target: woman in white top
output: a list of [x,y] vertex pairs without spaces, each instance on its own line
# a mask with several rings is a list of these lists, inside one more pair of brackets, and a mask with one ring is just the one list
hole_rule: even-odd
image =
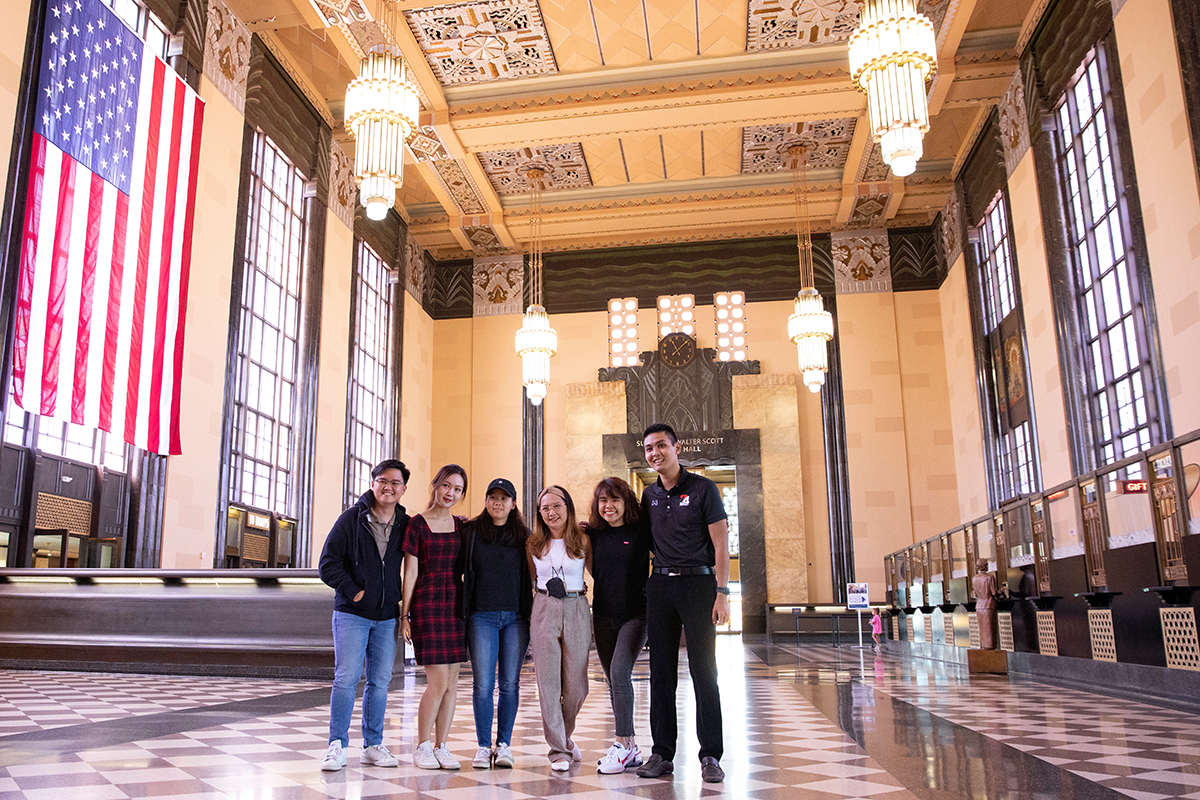
[[592,568],[590,542],[577,521],[574,503],[565,488],[555,485],[542,490],[538,498],[538,510],[533,531],[527,542],[530,573],[535,576],[535,592],[531,623],[531,647],[535,667],[543,725],[552,771],[567,771],[574,762],[582,761],[582,753],[571,739],[578,713],[588,693],[587,668],[592,635],[590,610],[587,599],[584,573]]

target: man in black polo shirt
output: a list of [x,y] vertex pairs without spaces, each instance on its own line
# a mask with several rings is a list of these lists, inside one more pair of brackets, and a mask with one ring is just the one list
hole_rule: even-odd
[[718,763],[723,753],[722,719],[715,654],[715,626],[729,621],[728,579],[729,575],[728,524],[720,492],[712,481],[684,470],[678,461],[681,448],[673,429],[662,422],[648,426],[642,437],[647,462],[659,475],[658,481],[644,490],[642,499],[643,511],[650,522],[655,554],[652,573],[646,585],[648,641],[650,647],[652,756],[637,771],[638,777],[658,777],[672,772],[677,740],[676,691],[681,630],[686,633],[689,666],[696,696],[697,726],[703,781],[722,782],[725,774]]

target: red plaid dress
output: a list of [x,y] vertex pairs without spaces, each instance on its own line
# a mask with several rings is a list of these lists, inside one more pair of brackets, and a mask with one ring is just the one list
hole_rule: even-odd
[[410,628],[418,665],[459,663],[468,661],[464,620],[462,616],[462,584],[455,568],[461,546],[461,531],[465,518],[456,516],[454,533],[433,533],[422,515],[411,517],[403,543],[403,551],[418,558],[418,575],[409,610]]

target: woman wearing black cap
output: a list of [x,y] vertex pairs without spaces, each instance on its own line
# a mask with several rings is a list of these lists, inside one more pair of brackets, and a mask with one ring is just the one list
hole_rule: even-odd
[[[473,703],[478,749],[472,763],[475,769],[489,769],[493,762],[497,768],[512,768],[514,761],[510,746],[519,700],[519,676],[529,642],[533,590],[525,556],[525,544],[529,531],[516,504],[516,489],[510,481],[499,477],[489,484],[483,512],[468,522],[463,531],[462,568],[464,591],[463,609],[467,622],[467,640],[474,679]],[[492,743],[493,698],[499,670],[499,695],[495,749]]]

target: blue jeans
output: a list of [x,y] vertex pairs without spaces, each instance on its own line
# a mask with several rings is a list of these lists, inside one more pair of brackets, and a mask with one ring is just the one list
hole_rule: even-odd
[[519,702],[519,675],[529,643],[529,623],[516,612],[477,612],[468,617],[467,636],[473,672],[473,706],[478,747],[490,747],[497,668],[499,672],[499,696],[497,716],[497,744],[510,744]]
[[334,611],[332,621],[335,655],[335,674],[330,703],[329,742],[340,741],[344,748],[349,744],[348,730],[354,708],[357,685],[364,672],[365,661],[366,682],[362,704],[362,733],[365,747],[381,744],[389,684],[391,680],[396,650],[396,619],[374,621],[350,613]]

